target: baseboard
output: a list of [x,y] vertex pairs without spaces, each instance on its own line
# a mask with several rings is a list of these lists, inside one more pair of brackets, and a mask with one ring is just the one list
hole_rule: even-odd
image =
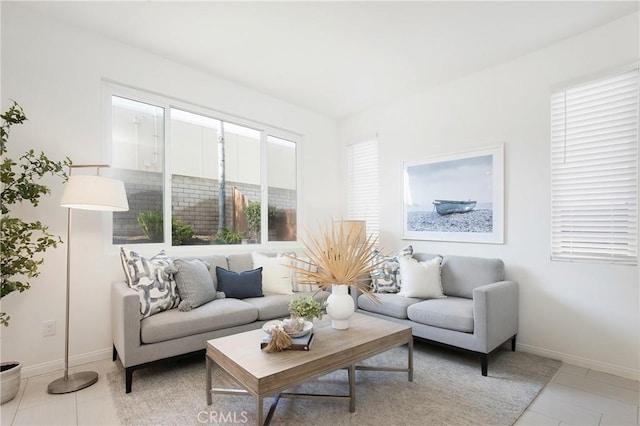
[[[517,343],[517,350],[531,353],[549,358],[556,359],[577,366],[635,380],[640,380],[640,371],[585,358],[524,344]],[[64,369],[64,360],[60,359],[23,368],[22,371],[22,377],[30,377],[38,375],[45,374]],[[70,357],[69,362],[70,367],[112,358],[112,348],[104,349],[76,356]]]
[[640,380],[640,370],[636,370],[618,366],[594,360],[580,357],[524,344],[517,343],[517,350],[531,353],[549,358],[560,360],[566,363],[593,370],[635,380]]
[[[23,378],[33,377],[38,375],[51,373],[56,371],[60,371],[64,369],[64,359],[61,359],[53,361],[47,362],[23,368],[21,373]],[[69,358],[69,367],[71,368],[80,365],[106,359],[111,359],[112,355],[112,348],[109,348],[74,356]]]

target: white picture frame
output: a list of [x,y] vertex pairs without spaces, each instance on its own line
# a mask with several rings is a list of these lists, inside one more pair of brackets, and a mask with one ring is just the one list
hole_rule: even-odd
[[403,162],[404,175],[403,184],[403,239],[504,244],[504,144],[483,149],[414,161]]

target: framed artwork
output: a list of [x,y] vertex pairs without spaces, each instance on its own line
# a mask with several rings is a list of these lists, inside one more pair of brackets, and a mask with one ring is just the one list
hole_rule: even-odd
[[403,239],[410,239],[503,244],[504,240],[503,234],[504,196],[503,192],[504,172],[504,144],[479,150],[417,161],[404,162]]

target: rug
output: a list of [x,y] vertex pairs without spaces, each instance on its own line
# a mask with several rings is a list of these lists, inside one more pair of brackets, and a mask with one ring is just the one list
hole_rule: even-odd
[[[512,425],[561,366],[561,362],[527,353],[499,350],[490,355],[488,377],[481,376],[479,358],[472,354],[416,341],[414,353],[414,381],[408,382],[406,373],[369,371],[356,371],[356,411],[349,414],[347,401],[326,401],[280,398],[271,425]],[[245,396],[215,395],[211,406],[206,405],[205,361],[200,357],[165,362],[134,372],[133,393],[124,394],[124,372],[109,372],[107,379],[120,422],[125,425],[154,425],[255,424],[255,399]],[[347,370],[340,370],[291,389],[296,392],[347,394],[348,390]],[[407,347],[399,347],[364,361],[363,365],[406,367]],[[220,369],[214,368],[212,386],[238,388],[233,379]],[[273,398],[264,398],[265,416]]]

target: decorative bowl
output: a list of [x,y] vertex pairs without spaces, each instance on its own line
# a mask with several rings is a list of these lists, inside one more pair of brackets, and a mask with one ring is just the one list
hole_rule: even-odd
[[[304,321],[304,325],[301,331],[293,332],[286,333],[291,337],[300,337],[305,335],[309,333],[313,328],[313,323],[309,321]],[[280,326],[284,329],[283,325],[283,321],[279,320],[273,320],[264,324],[262,328],[265,333],[271,334],[272,327]]]

